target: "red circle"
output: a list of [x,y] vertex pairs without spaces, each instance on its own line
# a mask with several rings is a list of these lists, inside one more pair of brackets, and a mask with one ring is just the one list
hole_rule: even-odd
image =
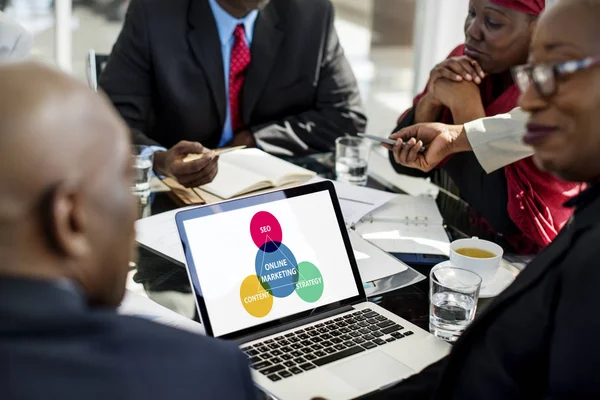
[[282,242],[282,229],[277,219],[272,214],[262,211],[255,214],[251,220],[250,231],[252,238],[257,247],[260,249],[265,243],[274,242],[278,245]]

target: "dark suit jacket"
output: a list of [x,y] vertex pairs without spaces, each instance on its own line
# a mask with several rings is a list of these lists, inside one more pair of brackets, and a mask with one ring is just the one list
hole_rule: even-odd
[[177,330],[138,318],[121,316],[110,310],[102,311],[89,309],[78,292],[63,290],[52,283],[11,279],[0,279],[0,396],[3,400],[52,399],[144,400],[153,399],[255,399],[255,394],[246,359],[233,344],[208,338]]
[[[134,139],[140,144],[159,144],[169,148],[181,140],[198,141],[209,148],[215,148],[220,140],[226,114],[226,98],[220,42],[216,24],[208,0],[133,0],[124,25],[99,83],[132,129],[145,132]],[[334,13],[330,0],[273,0],[257,17],[251,50],[252,60],[246,74],[242,97],[242,119],[264,150],[274,153],[300,155],[333,150],[335,137],[364,131],[366,123],[355,78],[341,47],[333,25]]]
[[598,304],[598,286],[600,282],[600,185],[596,185],[575,199],[577,206],[574,218],[552,243],[529,264],[512,285],[494,301],[460,338],[449,356],[391,390],[381,393],[373,398],[431,399],[583,399],[600,398],[600,375],[597,370],[600,363],[600,321],[597,317]]

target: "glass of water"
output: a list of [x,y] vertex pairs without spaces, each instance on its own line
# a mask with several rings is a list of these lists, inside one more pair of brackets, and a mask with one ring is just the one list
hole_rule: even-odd
[[367,171],[368,163],[371,150],[371,144],[361,138],[351,137],[341,137],[336,140],[336,160],[335,167],[337,180],[343,182],[355,185],[365,186],[368,178]]
[[150,193],[153,164],[153,153],[149,146],[137,145],[132,146],[134,171],[134,181],[132,186],[132,190],[135,195],[141,197],[148,196]]
[[430,274],[430,308],[429,321],[430,332],[437,337],[448,342],[455,342],[474,319],[482,280],[480,276],[470,271],[449,266],[438,268],[433,268]]

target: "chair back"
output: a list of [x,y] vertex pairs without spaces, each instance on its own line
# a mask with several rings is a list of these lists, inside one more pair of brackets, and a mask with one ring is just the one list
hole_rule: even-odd
[[94,91],[97,92],[98,88],[98,84],[99,78],[107,63],[110,55],[102,54],[97,54],[93,49],[88,51],[86,62],[87,79],[89,87]]

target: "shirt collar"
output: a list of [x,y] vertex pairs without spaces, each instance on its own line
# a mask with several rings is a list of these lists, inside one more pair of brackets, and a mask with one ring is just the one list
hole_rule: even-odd
[[243,24],[245,29],[246,41],[249,44],[253,36],[254,27],[258,14],[258,10],[254,10],[242,19],[238,19],[232,16],[223,9],[217,2],[217,0],[208,0],[214,17],[215,18],[220,39],[222,45],[227,45],[232,39],[235,28],[240,24]]
[[600,184],[597,183],[592,185],[588,185],[588,188],[575,197],[571,199],[565,203],[565,207],[577,208],[577,210],[581,210],[593,202],[600,197]]

